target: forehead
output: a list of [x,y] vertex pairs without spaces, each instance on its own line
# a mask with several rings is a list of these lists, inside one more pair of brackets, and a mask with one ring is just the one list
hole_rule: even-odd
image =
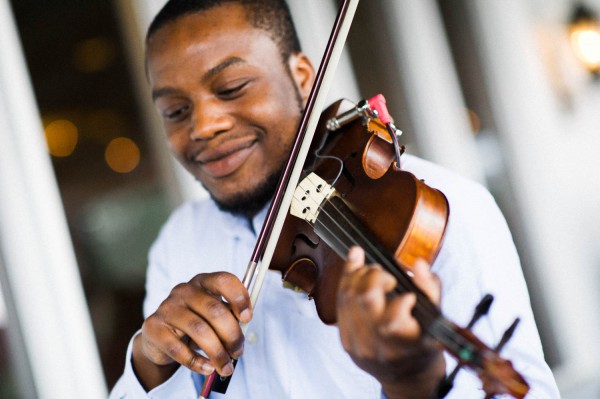
[[265,68],[269,66],[275,68],[274,62],[282,64],[278,46],[266,31],[253,27],[246,17],[245,7],[235,3],[224,4],[201,12],[184,15],[168,23],[159,29],[148,41],[146,59],[149,79],[152,86],[156,84],[162,85],[167,78],[171,85],[178,71],[193,70],[195,74],[202,74],[229,58],[235,57],[257,65],[262,64]]

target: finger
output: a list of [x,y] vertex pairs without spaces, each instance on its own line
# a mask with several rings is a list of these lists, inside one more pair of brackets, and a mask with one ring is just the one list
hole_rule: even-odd
[[[207,363],[214,368],[222,375],[232,374],[229,370],[232,356],[239,357],[243,349],[243,335],[236,320],[226,306],[212,297],[204,295],[202,299],[211,299],[222,307],[229,320],[228,324],[233,331],[225,331],[224,325],[217,323],[217,328],[202,317],[200,313],[187,307],[177,306],[167,302],[161,307],[157,316],[165,320],[157,326],[161,335],[159,340],[162,350],[176,361],[191,369],[195,366],[199,356],[190,347],[196,346],[205,352],[210,362],[201,361],[200,367]],[[164,331],[169,332],[178,339],[181,344],[174,342]],[[189,344],[185,343],[186,337],[190,340]],[[203,367],[208,371],[208,366]],[[185,345],[185,349],[180,346]]]
[[[186,333],[208,354],[207,349],[199,344],[202,342],[203,335],[209,331],[214,332],[227,353],[232,357],[237,358],[242,355],[243,351],[244,337],[237,319],[235,318],[228,305],[216,298],[212,297],[204,297],[193,305],[193,310],[203,318],[195,321],[193,325],[190,325]],[[211,360],[214,357],[210,356]]]
[[337,293],[338,299],[338,304],[348,299],[344,297],[351,295],[351,288],[357,284],[368,271],[368,269],[363,267],[365,259],[364,250],[360,247],[354,246],[349,249],[346,261],[343,267],[343,270],[341,275]]
[[413,309],[416,303],[416,295],[413,293],[406,293],[395,297],[389,302],[381,318],[381,334],[388,336],[392,336],[404,340],[413,340],[418,338],[421,333],[421,329],[417,321],[412,314]]
[[348,283],[338,291],[337,312],[338,324],[343,345],[350,353],[359,354],[365,351],[364,345],[370,343],[377,325],[386,305],[386,290],[395,287],[395,279],[383,270],[377,265],[372,267],[359,269],[353,273],[352,277],[348,277]]
[[432,302],[439,306],[441,297],[441,283],[438,276],[431,272],[429,263],[419,259],[415,264],[412,270],[413,272],[413,281],[429,298]]
[[[165,326],[188,337],[196,345],[205,352],[220,374],[225,375],[230,374],[231,362],[232,357],[238,358],[243,352],[244,337],[238,321],[226,303],[222,302],[220,294],[205,288],[202,284],[203,280],[214,281],[216,276],[198,275],[188,283],[180,284],[173,289],[167,300],[163,302],[156,313],[157,317],[164,321]],[[234,281],[238,281],[234,276]]]
[[249,294],[246,288],[240,280],[235,275],[224,272],[218,272],[195,276],[189,283],[197,285],[214,294],[215,297],[221,297],[225,299],[233,313],[239,321],[246,323],[250,321],[252,317],[252,312]]
[[[370,268],[364,268],[365,256],[365,251],[360,247],[354,246],[349,249],[347,261],[344,266],[344,271],[341,278],[340,285],[341,290],[343,291],[347,290],[347,286],[352,286],[357,287],[368,273]],[[392,291],[396,284],[396,279],[390,274],[384,271],[385,277],[382,278],[381,283],[384,283],[384,288],[386,292]],[[378,265],[370,265],[371,268],[376,266],[380,271],[384,270]]]
[[365,272],[355,278],[352,285],[348,288],[348,293],[354,297],[352,299],[356,307],[371,318],[379,318],[387,304],[387,299],[386,294],[394,289],[397,283],[395,278],[389,273],[384,270],[378,265],[373,265],[368,268],[365,268]]
[[[354,343],[359,342],[361,337],[365,335],[365,328],[368,324],[362,318],[362,310],[357,306],[358,288],[370,270],[369,268],[359,267],[350,272],[342,274],[341,280],[338,288],[336,304],[336,316],[341,340],[345,349],[350,352],[355,352]],[[360,263],[361,249],[357,247],[354,253],[355,258],[349,260],[349,263],[355,262],[354,265]]]
[[[174,361],[198,373],[206,375],[211,374],[215,369],[209,360],[191,349],[182,339],[183,334],[176,329],[157,320],[157,317],[153,315],[144,321],[142,328],[143,350],[146,357],[156,364],[163,365],[169,364]],[[166,358],[170,360],[160,360]]]
[[194,277],[191,282],[195,284],[199,284],[203,288],[219,297],[223,297],[227,302],[236,318],[243,323],[248,323],[252,318],[252,308],[248,291],[242,282],[234,275],[230,273],[220,272],[215,273],[211,273]]

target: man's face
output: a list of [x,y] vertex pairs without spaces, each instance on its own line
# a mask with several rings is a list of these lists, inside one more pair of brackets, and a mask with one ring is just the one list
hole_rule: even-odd
[[171,149],[183,166],[201,182],[215,200],[230,209],[244,209],[244,203],[250,202],[258,195],[268,199],[273,188],[265,187],[265,182],[276,178],[285,162],[295,135],[302,109],[314,81],[314,70],[305,55],[292,55],[287,63],[283,61],[278,47],[265,31],[254,28],[246,21],[244,8],[237,4],[226,4],[201,13],[183,16],[159,29],[148,42],[147,67],[154,103],[163,121]]

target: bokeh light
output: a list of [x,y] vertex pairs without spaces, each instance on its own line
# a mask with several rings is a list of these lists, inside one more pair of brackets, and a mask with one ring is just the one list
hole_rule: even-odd
[[56,157],[66,157],[72,154],[76,147],[78,140],[78,130],[75,124],[65,119],[60,119],[51,122],[45,127],[45,134],[47,143],[50,154]]
[[134,170],[138,165],[140,161],[140,150],[136,143],[131,139],[124,137],[119,137],[110,141],[110,142],[106,148],[105,155],[105,161],[112,170],[118,173],[128,173]]
[[571,42],[576,55],[585,66],[589,70],[593,72],[600,70],[600,27],[596,24],[584,24],[574,29],[571,34]]

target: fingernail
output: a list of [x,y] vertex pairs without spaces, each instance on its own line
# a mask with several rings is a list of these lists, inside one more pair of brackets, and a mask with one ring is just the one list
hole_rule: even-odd
[[204,363],[201,367],[203,373],[207,375],[212,374],[215,370],[214,366],[208,363]]
[[231,375],[233,372],[233,366],[231,362],[229,363],[223,367],[222,371],[222,375],[227,376]]
[[242,356],[244,351],[244,347],[242,344],[242,347],[234,352],[232,355],[232,357],[236,359]]
[[240,321],[244,322],[245,323],[249,322],[251,320],[252,316],[251,312],[249,308],[245,308],[240,314]]

